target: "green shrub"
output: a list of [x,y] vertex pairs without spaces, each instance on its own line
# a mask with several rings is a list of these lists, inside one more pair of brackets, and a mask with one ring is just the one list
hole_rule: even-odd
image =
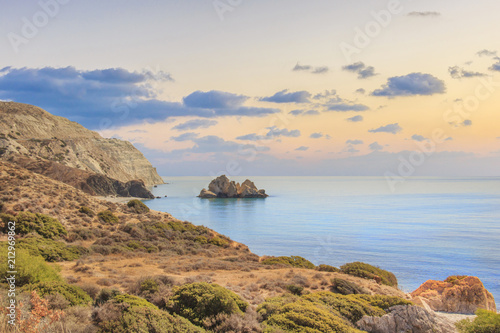
[[29,236],[18,241],[18,248],[23,248],[28,250],[31,255],[36,256],[41,256],[48,262],[72,261],[78,259],[82,255],[89,252],[86,248],[79,246],[66,245],[64,242],[51,240],[52,239],[45,239],[39,236]]
[[39,295],[43,297],[45,296],[59,294],[65,298],[69,302],[71,306],[80,305],[88,305],[92,300],[90,296],[77,286],[59,282],[51,281],[53,282],[41,282],[34,284],[27,285],[22,289],[30,291],[36,290]]
[[319,271],[328,272],[340,272],[340,269],[337,268],[333,266],[322,264],[318,266],[315,268]]
[[151,294],[156,292],[159,290],[159,286],[157,282],[153,279],[149,278],[151,279],[146,279],[140,283],[140,292],[143,293],[149,293]]
[[209,243],[214,245],[216,246],[223,247],[227,247],[229,244],[230,243],[226,240],[219,237],[215,237],[211,239],[210,238]]
[[303,299],[310,301],[317,304],[321,304],[325,305],[336,313],[345,318],[351,323],[355,323],[360,320],[364,316],[381,316],[387,313],[382,309],[371,305],[368,301],[354,297],[356,295],[342,295],[329,292],[319,292],[303,296]]
[[120,294],[115,296],[114,296],[112,300],[116,303],[119,304],[127,304],[132,307],[145,307],[154,309],[158,309],[155,305],[149,302],[145,299],[140,297],[127,294]]
[[56,219],[46,215],[37,213],[35,214],[28,212],[22,212],[15,217],[3,214],[2,219],[4,222],[2,232],[7,233],[7,227],[6,220],[13,221],[16,223],[16,234],[23,235],[33,232],[35,232],[45,238],[52,239],[56,239],[63,235],[67,235],[67,232],[64,226]]
[[286,288],[291,294],[301,296],[304,290],[304,287],[296,285],[287,285]]
[[103,222],[109,224],[115,224],[119,222],[119,220],[111,211],[107,210],[106,211],[102,211],[97,214],[98,218]]
[[398,297],[362,295],[341,295],[328,292],[318,292],[299,297],[294,295],[288,294],[278,297],[268,299],[257,308],[257,312],[262,316],[266,327],[265,332],[273,332],[281,330],[287,332],[361,332],[354,328],[356,322],[360,320],[363,316],[383,316],[387,312],[384,310],[394,305],[411,304],[411,303]]
[[210,284],[203,282],[197,283],[189,284],[174,288],[172,297],[166,307],[171,311],[187,319],[196,325],[201,326],[206,319],[214,318],[220,314],[227,314],[227,315],[244,312],[249,305],[236,294],[216,284]]
[[[29,251],[22,248],[16,249],[15,268],[17,272],[16,277],[16,285],[19,287],[29,284],[48,281],[57,281],[62,282],[62,279],[57,271],[46,263],[41,256],[36,256],[30,255]],[[4,255],[0,255],[0,280],[4,282],[6,277],[11,276],[7,272],[10,270],[7,265],[7,244],[3,241],[0,247],[1,251]]]
[[94,211],[89,208],[85,206],[83,206],[79,208],[79,212],[84,214],[90,217],[94,217],[95,215]]
[[98,293],[95,299],[95,305],[99,306],[111,300],[116,296],[121,294],[119,290],[113,289],[108,289],[104,288]]
[[150,210],[143,202],[137,199],[136,199],[129,201],[127,204],[127,206],[133,210],[138,214],[144,214],[149,212]]
[[142,306],[123,304],[108,303],[97,310],[94,316],[98,329],[98,333],[126,333],[130,332],[145,333],[153,332],[162,333],[202,333],[207,332],[203,329],[195,326],[186,319],[169,313],[150,306]]
[[341,270],[343,273],[367,279],[380,279],[381,283],[386,285],[391,286],[397,287],[398,283],[397,279],[393,273],[387,271],[371,265],[365,263],[359,262],[353,262],[341,266]]
[[363,300],[367,302],[372,306],[380,308],[387,311],[390,307],[398,305],[415,305],[410,301],[396,296],[374,295],[370,295],[360,294],[358,295],[352,295],[351,298],[356,299]]
[[330,288],[332,292],[344,295],[355,294],[369,294],[369,292],[356,284],[349,281],[337,278],[333,278],[335,279],[332,279],[332,284]]
[[285,332],[296,332],[319,333],[326,332],[351,333],[362,332],[352,327],[347,322],[340,317],[331,312],[325,307],[318,306],[310,302],[303,300],[299,300],[295,302],[287,304],[271,315],[264,323],[267,326],[264,332],[273,332],[281,330]]
[[298,256],[291,256],[289,257],[283,256],[281,257],[269,257],[262,261],[263,264],[270,265],[280,264],[294,267],[301,268],[314,269],[315,265],[309,261],[302,257]]
[[496,333],[500,332],[500,314],[482,309],[479,309],[476,313],[477,317],[472,321],[468,319],[463,320],[456,323],[457,328],[460,333]]

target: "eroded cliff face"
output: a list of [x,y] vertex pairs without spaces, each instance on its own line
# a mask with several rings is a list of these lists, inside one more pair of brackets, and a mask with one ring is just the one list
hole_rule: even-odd
[[102,175],[123,182],[128,182],[134,180],[141,180],[148,186],[164,183],[156,170],[140,151],[129,142],[116,139],[104,139],[99,134],[65,118],[52,115],[36,106],[11,102],[0,102],[0,158],[6,159],[14,153],[33,158],[39,157],[51,161],[57,162],[66,166]]

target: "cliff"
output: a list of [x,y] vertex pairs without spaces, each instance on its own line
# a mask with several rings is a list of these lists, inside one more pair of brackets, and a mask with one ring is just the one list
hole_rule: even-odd
[[142,180],[147,187],[164,182],[144,155],[129,142],[116,139],[103,139],[99,134],[65,118],[52,115],[38,107],[25,104],[10,102],[0,102],[0,157],[5,160],[14,154],[18,154],[32,158],[38,158],[59,163],[66,166],[101,175],[126,183],[133,180]]

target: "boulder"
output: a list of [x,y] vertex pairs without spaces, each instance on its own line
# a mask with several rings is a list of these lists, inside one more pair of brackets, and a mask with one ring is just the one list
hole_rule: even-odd
[[374,317],[364,316],[361,320],[357,322],[357,326],[362,330],[372,333],[405,333],[409,332],[416,333],[438,332],[443,333],[458,333],[455,325],[448,319],[437,315],[436,313],[417,306],[400,305],[389,308],[389,313],[381,317]]
[[204,189],[200,192],[199,198],[217,198],[217,196],[214,192]]
[[225,191],[229,186],[230,180],[224,175],[221,176],[211,181],[209,185],[208,190],[214,193],[218,196],[225,193]]
[[211,181],[209,185],[208,190],[204,189],[201,191],[199,197],[202,198],[265,198],[269,195],[266,194],[264,188],[259,190],[253,182],[247,179],[241,184],[231,181],[224,175],[223,175]]
[[480,279],[472,276],[452,276],[443,281],[436,281],[430,280],[421,285],[418,289],[411,293],[414,303],[423,305],[423,303],[429,306],[432,310],[451,313],[469,314],[473,314],[479,309],[484,309],[496,312],[496,308],[495,301],[491,293],[487,291]]

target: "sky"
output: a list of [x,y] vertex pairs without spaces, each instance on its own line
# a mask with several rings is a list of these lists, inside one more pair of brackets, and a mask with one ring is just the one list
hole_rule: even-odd
[[500,176],[500,45],[498,20],[499,2],[492,0],[364,0],[352,2],[336,0],[199,0],[167,1],[111,0],[39,0],[3,2],[0,17],[0,100],[34,104],[54,114],[78,122],[102,135],[131,141],[164,176],[225,174],[229,175],[384,176],[396,184],[412,176]]

